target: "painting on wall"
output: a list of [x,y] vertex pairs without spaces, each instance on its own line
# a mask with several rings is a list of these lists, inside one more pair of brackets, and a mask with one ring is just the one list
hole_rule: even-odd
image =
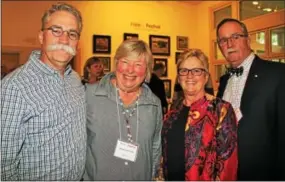
[[101,60],[101,61],[103,64],[105,74],[106,72],[110,72],[111,70],[111,58],[109,57],[98,57],[96,55],[96,59],[97,58],[100,60]]
[[157,64],[163,64],[165,68],[165,70],[163,74],[162,73],[162,77],[167,77],[168,73],[167,60],[168,59],[162,58],[154,58],[154,65]]
[[97,53],[110,54],[111,52],[111,36],[105,35],[93,35],[93,53]]
[[177,36],[177,50],[183,50],[188,49],[188,37],[182,36]]
[[20,53],[16,52],[15,53],[11,52],[1,52],[1,78],[3,77],[9,73],[13,71],[20,66]]
[[138,34],[130,33],[124,33],[124,38],[123,36],[124,40],[135,39],[139,39],[139,35]]
[[153,55],[159,55],[166,56],[170,56],[170,37],[168,36],[152,35],[150,35],[149,38],[149,42],[150,48],[152,52]]
[[166,95],[166,97],[171,98],[171,80],[169,79],[165,79],[163,80],[162,80],[164,84],[165,91]]
[[175,63],[176,65],[178,61],[180,57],[180,56],[182,53],[183,52],[176,52],[175,55]]

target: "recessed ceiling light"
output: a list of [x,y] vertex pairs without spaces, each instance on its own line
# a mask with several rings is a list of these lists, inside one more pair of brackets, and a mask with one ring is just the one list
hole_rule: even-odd
[[263,11],[271,12],[273,10],[270,8],[264,8]]
[[258,1],[253,1],[252,4],[254,5],[258,5],[259,4]]

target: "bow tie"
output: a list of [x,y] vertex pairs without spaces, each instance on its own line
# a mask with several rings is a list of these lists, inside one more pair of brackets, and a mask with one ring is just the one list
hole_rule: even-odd
[[231,75],[229,76],[236,75],[238,77],[242,75],[243,73],[243,67],[238,67],[240,68],[227,68],[227,73]]

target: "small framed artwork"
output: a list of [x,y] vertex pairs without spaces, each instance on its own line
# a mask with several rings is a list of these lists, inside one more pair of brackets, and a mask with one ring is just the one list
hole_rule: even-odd
[[103,64],[104,70],[104,72],[110,72],[111,70],[111,58],[109,57],[95,57],[101,60]]
[[111,52],[111,36],[105,35],[93,35],[93,53],[97,53],[110,54]]
[[171,80],[169,79],[165,79],[163,80],[162,80],[164,84],[165,91],[166,95],[166,97],[171,98]]
[[175,55],[175,64],[177,64],[181,54],[183,53],[181,52],[176,52]]
[[3,73],[5,75],[11,72],[20,66],[20,53],[16,52],[1,52],[1,56],[2,60],[1,65],[1,73]]
[[177,36],[177,50],[183,50],[188,49],[188,37],[182,36]]
[[130,33],[124,33],[124,38],[123,36],[124,40],[134,39],[138,39],[139,37],[139,35],[138,34]]
[[163,64],[165,68],[165,70],[163,74],[162,73],[162,77],[167,77],[168,73],[167,60],[168,59],[162,58],[154,58],[154,65],[157,64]]
[[170,56],[170,37],[168,36],[153,35],[149,35],[149,40],[150,48],[151,50],[153,55],[159,55],[166,56]]

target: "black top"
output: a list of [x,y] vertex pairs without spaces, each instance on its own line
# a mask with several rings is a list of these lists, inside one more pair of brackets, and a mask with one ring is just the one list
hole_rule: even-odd
[[[206,87],[205,85],[205,92],[211,95],[214,95],[214,89],[209,87]],[[178,83],[176,83],[174,87],[174,91],[177,92],[183,91],[182,90],[182,88],[180,84]]]
[[161,101],[162,108],[166,108],[167,111],[168,102],[167,104],[165,89],[164,90],[164,85],[163,81],[157,76],[158,75],[152,74],[151,79],[148,85],[149,85],[149,86],[152,91]]
[[190,107],[184,106],[183,107],[181,111],[178,116],[177,120],[173,121],[172,128],[168,130],[167,137],[168,144],[167,149],[167,156],[168,176],[168,180],[175,181],[184,181],[185,179],[185,130],[185,126],[187,122],[188,113],[190,109]]

